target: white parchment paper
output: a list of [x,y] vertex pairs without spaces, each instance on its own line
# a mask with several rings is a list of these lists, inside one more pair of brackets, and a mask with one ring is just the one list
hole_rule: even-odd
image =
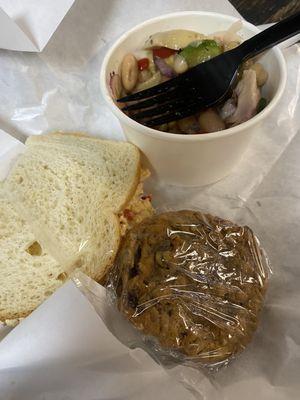
[[74,2],[74,0],[10,0],[0,0],[0,48],[19,51],[26,51],[35,52],[42,51],[48,42],[52,35],[67,12]]
[[[293,46],[283,51],[288,67],[288,84],[280,104],[258,133],[242,161],[230,176],[214,185],[199,189],[160,187],[151,179],[146,186],[154,196],[154,205],[161,209],[193,207],[206,210],[251,226],[259,236],[271,260],[274,273],[269,289],[260,327],[253,342],[242,355],[227,368],[214,375],[178,368],[167,372],[192,389],[196,398],[209,400],[262,399],[273,400],[298,399],[300,390],[300,290],[299,248],[300,228],[300,167],[299,162],[300,138],[297,134],[300,126],[299,93],[300,88],[299,47]],[[212,2],[207,0],[171,1],[119,0],[77,0],[42,53],[35,54],[0,51],[0,127],[23,141],[27,135],[41,134],[50,130],[81,130],[108,138],[123,139],[120,126],[101,100],[98,78],[101,61],[112,40],[132,26],[148,18],[167,12],[182,10],[207,10],[239,15],[227,1]],[[114,368],[107,370],[107,364],[88,361],[81,364],[82,369],[75,371],[73,362],[63,361],[65,354],[62,344],[60,350],[64,373],[60,374],[61,369],[53,369],[51,355],[57,341],[46,341],[52,334],[53,325],[62,339],[68,328],[68,323],[50,324],[47,318],[48,310],[38,313],[34,328],[26,320],[4,340],[12,340],[9,354],[10,370],[5,363],[0,371],[1,388],[6,389],[3,399],[53,399],[152,398],[175,398],[172,384],[167,377],[161,390],[148,397],[145,387],[154,388],[156,380],[142,385],[144,370],[137,381],[127,381],[137,397],[130,392],[125,395],[110,390],[101,392],[101,376],[114,377],[110,382],[117,387],[121,374],[116,378]],[[44,353],[40,370],[36,368],[31,358],[27,358],[28,364],[18,365],[24,354],[17,352],[24,336],[36,357],[40,353],[34,336],[37,329],[44,340],[44,346],[48,345],[48,353]],[[54,302],[49,301],[41,307],[49,307],[49,313],[55,316],[64,302],[78,292],[62,288]],[[84,313],[79,313],[77,323],[84,324],[87,339],[96,326],[89,326]],[[78,347],[69,345],[72,357],[85,357],[81,347],[85,348],[84,339]],[[8,351],[1,341],[0,360]],[[190,395],[187,391],[180,398],[188,399]],[[93,300],[97,304],[97,294]],[[43,324],[36,323],[41,318]]]
[[[155,398],[165,400],[170,398],[192,400],[192,395],[180,384],[173,379],[144,352],[138,349],[130,350],[119,342],[108,330],[91,305],[73,283],[69,281],[0,342],[0,400],[12,399],[29,400],[37,399],[50,400],[86,400],[90,399],[105,400],[110,399],[151,400]],[[98,302],[103,303],[105,299],[105,289],[94,283],[97,288]]]

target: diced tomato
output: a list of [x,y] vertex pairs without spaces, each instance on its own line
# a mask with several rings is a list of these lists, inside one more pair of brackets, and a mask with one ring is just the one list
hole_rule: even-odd
[[176,50],[171,49],[164,47],[160,47],[158,48],[154,48],[153,51],[153,56],[156,56],[160,58],[167,58],[176,53]]
[[132,210],[128,209],[124,209],[123,214],[125,218],[129,221],[131,221],[134,217],[134,212]]
[[138,61],[138,69],[141,71],[148,69],[149,65],[149,59],[147,58],[143,58],[139,60]]

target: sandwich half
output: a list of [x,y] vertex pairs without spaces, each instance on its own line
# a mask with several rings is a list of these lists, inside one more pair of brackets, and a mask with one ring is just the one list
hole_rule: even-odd
[[[0,243],[2,255],[0,261],[0,321],[15,320],[26,316],[67,279],[73,271],[78,269],[98,281],[103,281],[114,260],[119,246],[121,235],[129,225],[150,215],[153,211],[149,197],[144,196],[141,180],[144,174],[141,169],[139,150],[130,143],[109,141],[90,137],[80,134],[55,134],[31,137],[27,140],[25,153],[21,155],[2,187],[0,199]],[[128,225],[124,221],[124,214],[130,217]]]

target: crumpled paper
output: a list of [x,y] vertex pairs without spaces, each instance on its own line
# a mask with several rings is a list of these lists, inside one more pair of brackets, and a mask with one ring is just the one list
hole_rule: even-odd
[[[260,239],[270,258],[274,274],[270,284],[260,326],[252,344],[228,367],[213,375],[204,372],[178,367],[168,372],[192,391],[197,398],[211,400],[259,399],[268,400],[298,399],[300,390],[299,378],[300,362],[300,303],[299,282],[300,192],[300,169],[299,162],[300,138],[298,134],[300,123],[299,101],[300,81],[300,48],[296,45],[284,50],[288,68],[288,83],[283,97],[277,108],[260,129],[244,157],[230,176],[215,184],[200,189],[159,186],[153,179],[148,181],[147,190],[153,194],[154,204],[159,210],[187,208],[201,209],[251,226]],[[0,127],[23,141],[27,135],[39,134],[57,129],[66,130],[81,130],[108,138],[124,139],[118,122],[105,105],[99,90],[99,73],[101,61],[112,40],[132,26],[146,19],[163,13],[182,10],[211,10],[238,15],[229,3],[194,0],[183,1],[153,2],[142,0],[89,1],[77,0],[43,52],[39,54],[29,54],[0,51]],[[30,399],[52,398],[59,399],[73,399],[73,384],[79,391],[81,379],[78,375],[72,375],[72,368],[65,366],[68,379],[55,385],[55,376],[48,386],[42,387],[24,374],[19,382],[20,389],[25,388]],[[82,398],[89,400],[97,397],[93,388],[100,372],[96,367],[95,375],[91,375]],[[167,384],[160,394],[171,397]],[[32,335],[32,331],[23,330],[23,335]],[[82,377],[89,375],[89,364]],[[98,305],[96,294],[92,300]],[[40,372],[40,379],[47,368]],[[52,369],[49,376],[56,375]],[[140,399],[144,392],[141,387]]]
[[57,1],[49,0],[0,0],[0,48],[12,50],[36,52],[42,51],[46,45],[59,24],[74,2],[74,0],[61,0]]

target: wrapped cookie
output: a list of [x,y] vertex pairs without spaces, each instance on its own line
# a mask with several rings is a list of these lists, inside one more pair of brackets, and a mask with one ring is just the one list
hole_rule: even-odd
[[119,310],[142,334],[143,339],[152,354],[159,358],[169,356],[170,360],[197,367],[222,365],[239,352],[250,342],[257,327],[267,285],[269,270],[268,260],[257,239],[249,227],[237,225],[229,221],[196,211],[183,210],[165,213],[146,219],[127,233],[120,247],[110,279],[110,285]]

